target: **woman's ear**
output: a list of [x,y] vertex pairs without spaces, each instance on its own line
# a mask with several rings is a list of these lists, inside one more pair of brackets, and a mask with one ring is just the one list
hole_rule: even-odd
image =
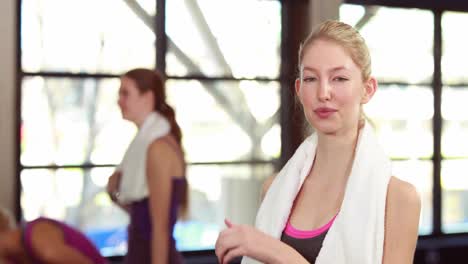
[[152,91],[149,90],[142,93],[142,97],[143,97],[147,104],[153,104],[157,103],[155,101],[155,97]]
[[377,90],[378,86],[377,80],[373,77],[370,77],[364,84],[364,91],[361,100],[361,104],[365,104],[370,101],[370,100],[373,96]]

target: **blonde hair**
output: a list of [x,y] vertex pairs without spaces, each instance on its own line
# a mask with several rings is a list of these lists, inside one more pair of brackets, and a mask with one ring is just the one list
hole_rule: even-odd
[[16,226],[14,219],[12,215],[9,211],[4,208],[1,208],[0,206],[0,232],[3,231],[7,230],[12,229]]
[[302,75],[302,66],[305,49],[316,41],[319,40],[326,40],[334,42],[341,46],[350,56],[355,64],[361,69],[363,81],[367,81],[371,74],[371,60],[369,51],[365,41],[358,31],[351,26],[345,23],[333,20],[327,20],[316,27],[302,43],[299,49],[299,54],[298,63],[299,71]]

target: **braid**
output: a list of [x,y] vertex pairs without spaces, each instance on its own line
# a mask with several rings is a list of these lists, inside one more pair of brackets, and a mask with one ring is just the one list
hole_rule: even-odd
[[[163,100],[159,105],[158,110],[161,114],[167,118],[171,126],[171,134],[182,148],[181,144],[181,140],[182,136],[181,130],[175,118],[175,113],[174,109]],[[188,194],[189,196],[188,190],[188,186],[181,195],[181,202],[178,214],[179,219],[185,219],[188,215],[188,209],[189,201]]]
[[165,101],[162,101],[160,105],[158,110],[161,114],[167,118],[171,126],[171,133],[175,138],[178,143],[181,144],[181,140],[182,136],[181,130],[175,118],[175,112],[172,107],[168,105]]

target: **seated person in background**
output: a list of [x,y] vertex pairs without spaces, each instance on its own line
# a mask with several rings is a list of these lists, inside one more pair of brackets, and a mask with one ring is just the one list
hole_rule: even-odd
[[17,226],[13,220],[10,213],[4,209],[0,208],[0,263],[37,263],[50,264],[54,263],[81,264],[98,264],[107,263],[106,259],[100,255],[99,251],[95,247],[81,232],[61,222],[43,217],[37,219],[26,223],[22,226]]

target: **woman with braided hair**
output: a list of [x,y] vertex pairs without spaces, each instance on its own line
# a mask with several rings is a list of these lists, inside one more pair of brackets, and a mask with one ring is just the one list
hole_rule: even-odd
[[127,149],[122,161],[108,181],[107,190],[111,198],[115,203],[128,212],[130,219],[128,230],[128,250],[124,263],[178,264],[183,262],[180,253],[176,250],[173,230],[178,214],[186,212],[188,199],[187,195],[188,189],[185,174],[186,167],[181,142],[181,131],[175,119],[174,109],[166,103],[164,80],[158,72],[147,69],[134,69],[122,75],[118,102],[123,118],[135,124],[138,128],[137,134]]

